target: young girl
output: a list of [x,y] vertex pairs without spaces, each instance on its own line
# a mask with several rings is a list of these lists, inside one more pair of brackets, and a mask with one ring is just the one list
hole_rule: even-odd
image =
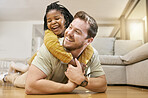
[[[75,63],[71,54],[71,53],[66,52],[62,46],[60,44],[58,40],[59,37],[63,37],[65,29],[67,28],[72,21],[73,19],[73,17],[65,7],[59,4],[56,4],[59,2],[54,2],[56,3],[51,3],[48,7],[47,5],[46,13],[44,19],[44,31],[45,29],[44,43],[49,51],[56,57],[60,60],[65,63],[69,63],[75,65]],[[3,80],[6,81],[10,82],[15,86],[19,87],[23,87],[23,89],[25,85],[25,81],[27,74],[27,70],[24,71],[23,68],[21,71],[19,67],[14,64],[16,63],[12,63],[11,65],[14,70],[19,70],[17,71],[26,72],[22,74],[14,73],[12,73],[5,76]],[[93,50],[91,46],[89,45],[82,54],[79,58],[79,61],[82,63],[87,64],[93,53]],[[30,60],[28,63],[30,66],[32,61],[36,55],[36,53]],[[22,67],[21,65],[20,67]]]

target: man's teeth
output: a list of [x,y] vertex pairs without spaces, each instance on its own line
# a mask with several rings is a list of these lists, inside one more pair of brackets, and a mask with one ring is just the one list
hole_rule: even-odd
[[68,38],[67,39],[69,41],[73,41]]

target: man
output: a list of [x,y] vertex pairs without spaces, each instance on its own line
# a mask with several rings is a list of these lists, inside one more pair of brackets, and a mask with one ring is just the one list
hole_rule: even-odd
[[[92,42],[97,32],[98,27],[96,21],[90,16],[86,13],[82,11],[79,11],[74,17],[74,19],[68,28],[66,29],[64,37],[63,45],[66,50],[70,52],[73,56],[73,58],[77,58],[75,60],[77,67],[75,67],[69,64],[68,65],[63,63],[56,58],[49,52],[44,44],[41,47],[37,55],[33,61],[31,66],[29,69],[25,87],[26,93],[27,94],[50,94],[54,93],[71,92],[79,85],[88,89],[95,92],[105,92],[106,88],[107,88],[106,83],[107,85],[106,80],[104,72],[100,64],[98,55],[95,49],[94,48],[94,53],[93,55],[87,64],[88,67],[85,70],[85,72],[82,71],[81,65],[77,59],[88,45]],[[87,73],[91,74],[87,76],[86,77]],[[89,70],[90,72],[87,71]]]

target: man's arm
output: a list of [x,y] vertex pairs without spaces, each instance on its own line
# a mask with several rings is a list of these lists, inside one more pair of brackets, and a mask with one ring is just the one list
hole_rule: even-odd
[[[69,79],[70,80],[74,82],[79,85],[80,85],[82,81],[86,80],[86,76],[85,78],[83,71],[82,73],[82,69],[81,66],[78,60],[75,60],[77,65],[77,67],[73,67],[73,66],[69,64],[67,71],[65,73],[66,75]],[[89,78],[87,79],[88,83],[88,85],[84,88],[86,88],[92,91],[97,92],[105,92],[107,88],[107,84],[106,80],[105,75],[104,75],[97,77],[93,78]]]
[[73,90],[76,86],[75,84],[69,81],[67,84],[58,83],[50,80],[46,80],[45,78],[47,77],[46,74],[36,67],[37,66],[31,65],[29,69],[26,81],[25,88],[26,94],[49,94],[56,93],[69,92],[73,91]]
[[92,91],[97,92],[105,92],[107,88],[107,84],[106,80],[105,75],[100,76],[95,78],[88,78],[88,85],[84,88],[86,88]]

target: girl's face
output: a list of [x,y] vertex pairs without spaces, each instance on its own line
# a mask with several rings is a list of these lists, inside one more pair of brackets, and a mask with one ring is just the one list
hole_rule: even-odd
[[47,16],[47,26],[49,30],[53,31],[53,33],[60,36],[61,34],[62,36],[65,30],[65,26],[64,23],[65,25],[65,20],[63,15],[62,15],[60,11],[55,10],[51,10],[47,13],[46,18]]

